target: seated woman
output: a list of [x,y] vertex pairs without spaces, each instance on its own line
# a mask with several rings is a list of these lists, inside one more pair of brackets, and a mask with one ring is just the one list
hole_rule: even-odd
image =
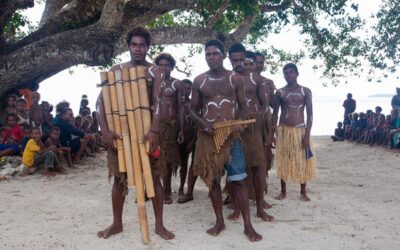
[[17,125],[17,121],[18,119],[16,114],[14,113],[10,113],[5,116],[5,124],[0,136],[0,157],[6,156],[9,155],[15,155],[19,153],[19,149],[18,145],[24,134],[22,129],[21,126]]
[[[54,119],[52,125],[60,128],[60,139],[59,137],[60,142],[63,147],[71,147],[71,152],[74,156],[73,160],[73,164],[84,164],[81,158],[83,153],[86,149],[88,141],[92,136],[83,132],[70,124],[73,118],[73,114],[72,109],[68,108],[63,108],[60,112]],[[76,136],[74,138],[71,136]]]

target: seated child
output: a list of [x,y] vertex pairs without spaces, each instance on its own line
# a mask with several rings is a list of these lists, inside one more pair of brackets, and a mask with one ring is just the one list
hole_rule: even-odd
[[15,155],[19,153],[19,150],[18,145],[23,136],[23,132],[21,126],[17,125],[17,115],[14,113],[10,113],[6,115],[5,124],[5,125],[1,133],[0,140],[0,157],[6,156],[9,155]]
[[387,146],[389,144],[390,138],[390,131],[395,127],[392,127],[392,116],[387,114],[384,126],[384,133],[382,143],[383,146]]
[[371,145],[373,145],[375,143],[377,143],[379,145],[381,145],[383,140],[385,123],[385,115],[380,113],[378,116],[375,127],[374,128],[372,134],[372,140],[370,144]]
[[32,174],[39,170],[41,164],[44,164],[44,167],[41,173],[46,176],[54,176],[54,173],[49,171],[53,169],[58,168],[61,173],[64,173],[65,171],[59,164],[58,158],[54,152],[56,150],[56,146],[53,145],[47,148],[45,148],[41,140],[42,135],[39,128],[32,128],[31,138],[28,142],[25,148],[23,155],[20,175],[24,176],[27,174]]
[[72,165],[71,148],[69,147],[63,147],[60,143],[59,139],[60,135],[60,129],[57,127],[52,127],[50,133],[50,135],[44,143],[45,147],[49,147],[52,145],[56,146],[57,150],[56,148],[57,155],[60,161],[61,162],[65,161],[65,155],[67,158],[67,162],[69,167],[73,166]]
[[[351,135],[352,129],[351,123],[350,122],[345,125],[344,126],[344,139],[348,140],[351,139]],[[353,119],[353,113],[350,113],[349,116],[350,121]]]
[[337,127],[334,132],[334,135],[332,136],[331,137],[333,141],[344,141],[344,131],[342,127],[343,126],[342,122],[338,122],[337,125]]
[[32,126],[28,124],[27,124],[23,126],[23,131],[24,135],[19,144],[19,149],[20,153],[23,153],[24,150],[28,141],[29,141],[32,130]]
[[6,108],[2,111],[2,113],[0,117],[4,119],[6,118],[7,114],[12,113],[16,113],[17,111],[16,103],[17,97],[16,95],[12,94],[11,94],[7,96],[7,104]]
[[32,99],[32,103],[30,107],[29,114],[30,120],[34,122],[36,123],[31,125],[34,127],[38,127],[42,122],[43,116],[42,112],[42,108],[39,104],[40,99],[40,95],[39,93],[35,91],[34,93],[33,91],[31,95]]
[[22,126],[26,124],[30,124],[30,121],[28,112],[26,110],[26,100],[22,98],[18,98],[16,103],[18,120],[17,124]]
[[352,119],[350,125],[351,123],[351,137],[350,141],[354,141],[358,139],[357,136],[357,130],[359,126],[359,114],[355,112],[352,115]]
[[51,132],[52,123],[53,117],[51,113],[52,109],[52,106],[46,101],[42,101],[41,105],[40,105],[42,108],[42,116],[43,114],[42,123],[42,140],[45,141],[49,136]]

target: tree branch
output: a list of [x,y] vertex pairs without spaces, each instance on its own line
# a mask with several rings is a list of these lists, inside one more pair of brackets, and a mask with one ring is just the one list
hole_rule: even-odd
[[47,0],[45,4],[45,8],[42,15],[39,25],[39,29],[43,27],[46,22],[50,19],[48,18],[54,17],[62,8],[64,6],[72,1],[73,0]]
[[282,11],[289,8],[291,4],[291,1],[284,1],[280,4],[276,5],[271,5],[261,4],[259,7],[260,11],[266,13],[271,12],[275,12]]
[[221,17],[227,8],[228,8],[229,4],[229,0],[224,0],[224,2],[222,4],[213,16],[208,20],[206,28],[212,28]]
[[[65,32],[50,36],[28,45],[21,49],[0,57],[0,73],[2,81],[0,85],[0,95],[10,88],[35,81],[39,82],[65,69],[78,64],[85,64],[90,66],[105,65],[113,58],[114,47],[117,39],[119,37],[118,30],[104,29],[106,28],[95,25]],[[29,61],[29,64],[25,63]]]
[[244,40],[249,32],[255,19],[255,15],[251,16],[246,16],[238,27],[232,34],[233,37],[235,41],[240,42]]
[[0,32],[4,26],[10,19],[16,10],[22,9],[26,9],[34,6],[34,0],[2,0],[0,4]]
[[102,13],[99,22],[100,25],[107,27],[113,27],[118,25],[122,23],[122,19],[124,10],[125,0],[107,0],[105,4],[104,5]]
[[32,33],[15,44],[7,47],[7,52],[11,52],[16,50],[35,41],[39,40],[45,37],[59,33],[70,29],[74,29],[86,26],[98,20],[105,2],[105,0],[90,0],[82,1],[78,0],[74,0],[68,4],[66,8],[61,9],[56,15],[48,18],[46,23],[38,30]]
[[323,40],[321,35],[317,26],[317,23],[313,16],[305,11],[303,7],[297,4],[296,1],[292,1],[293,6],[301,11],[311,25],[311,29],[313,36],[318,48],[323,56],[326,57],[327,57],[326,50],[325,52]]

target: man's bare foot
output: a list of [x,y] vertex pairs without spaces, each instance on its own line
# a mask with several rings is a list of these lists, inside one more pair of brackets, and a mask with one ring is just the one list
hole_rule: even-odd
[[300,200],[303,201],[307,202],[311,200],[310,199],[306,194],[307,193],[302,193],[300,197]]
[[286,193],[281,192],[278,196],[275,197],[276,200],[282,200],[286,198]]
[[51,172],[47,169],[46,168],[42,171],[42,175],[47,177],[51,177],[55,176],[55,173]]
[[60,166],[58,170],[59,173],[64,175],[68,175],[68,172],[64,167]]
[[258,212],[257,213],[257,217],[258,217],[267,222],[269,222],[274,221],[274,217],[270,215],[269,215],[265,212],[262,210]]
[[264,200],[263,201],[263,208],[267,210],[267,209],[271,209],[272,207],[273,206],[269,204],[269,203]]
[[111,236],[119,233],[123,231],[123,229],[122,225],[116,226],[118,225],[113,224],[103,230],[98,232],[98,237],[106,239]]
[[225,229],[225,225],[222,221],[222,223],[217,223],[211,228],[206,231],[209,234],[213,236],[217,236]]
[[164,226],[161,226],[157,227],[156,225],[155,233],[161,237],[165,240],[169,240],[175,238],[175,235],[171,232],[167,230]]
[[81,160],[75,160],[74,162],[73,160],[73,165],[84,165],[87,163],[85,161]]
[[164,199],[164,204],[172,204],[173,203],[173,199],[169,196]]
[[235,210],[235,204],[233,203],[229,203],[231,204],[228,204],[227,208],[234,210]]
[[232,214],[227,217],[228,220],[233,221],[238,221],[240,217],[240,211],[235,210]]
[[254,228],[250,227],[252,228],[246,229],[245,229],[244,233],[248,238],[251,242],[256,242],[262,240],[263,237],[254,230]]
[[193,195],[190,195],[186,194],[184,195],[177,200],[177,204],[178,203],[182,204],[193,200]]

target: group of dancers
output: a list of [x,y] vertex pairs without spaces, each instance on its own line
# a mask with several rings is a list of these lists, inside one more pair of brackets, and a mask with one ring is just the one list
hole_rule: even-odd
[[[286,195],[286,182],[291,181],[301,184],[300,197],[301,201],[309,201],[306,191],[306,183],[314,178],[316,174],[315,156],[310,142],[310,133],[312,125],[312,95],[309,89],[298,84],[297,80],[299,73],[296,65],[290,62],[283,67],[283,74],[287,84],[276,92],[274,82],[260,75],[264,66],[264,55],[247,51],[242,44],[236,43],[230,47],[227,54],[232,65],[232,71],[225,69],[222,63],[226,56],[224,44],[218,40],[210,40],[205,43],[205,58],[209,69],[195,78],[193,83],[187,79],[181,81],[170,76],[175,66],[175,61],[171,54],[162,53],[151,63],[145,59],[151,42],[151,34],[145,29],[137,26],[128,35],[126,41],[130,54],[131,60],[110,68],[115,70],[140,66],[145,66],[152,113],[152,123],[146,137],[150,144],[150,155],[155,195],[152,199],[155,217],[155,233],[167,240],[174,238],[174,234],[163,225],[163,204],[172,203],[171,193],[171,176],[181,165],[181,182],[179,190],[179,204],[193,199],[194,184],[198,175],[206,183],[216,218],[216,224],[206,232],[216,237],[226,228],[222,211],[223,203],[221,184],[222,177],[226,174],[226,185],[224,189],[227,194],[226,203],[231,203],[234,212],[227,219],[238,220],[241,214],[244,222],[244,232],[250,241],[260,241],[262,237],[252,226],[250,216],[249,199],[256,200],[256,216],[265,221],[271,221],[275,218],[265,212],[271,206],[263,199],[267,189],[266,177],[272,162],[271,147],[276,147],[275,157],[278,175],[281,179],[281,192],[275,199],[284,199]],[[117,155],[113,139],[120,136],[108,130],[103,101],[100,95],[97,104],[98,116],[103,142],[108,148],[107,155],[110,176],[114,176],[112,192],[113,224],[98,233],[98,237],[107,238],[122,231],[122,212],[127,191],[126,174],[119,172]],[[216,124],[222,122],[255,119],[249,126],[235,125],[219,150],[215,147],[214,137],[217,132]],[[191,152],[193,157],[188,177],[188,191],[184,193],[187,161]]]

